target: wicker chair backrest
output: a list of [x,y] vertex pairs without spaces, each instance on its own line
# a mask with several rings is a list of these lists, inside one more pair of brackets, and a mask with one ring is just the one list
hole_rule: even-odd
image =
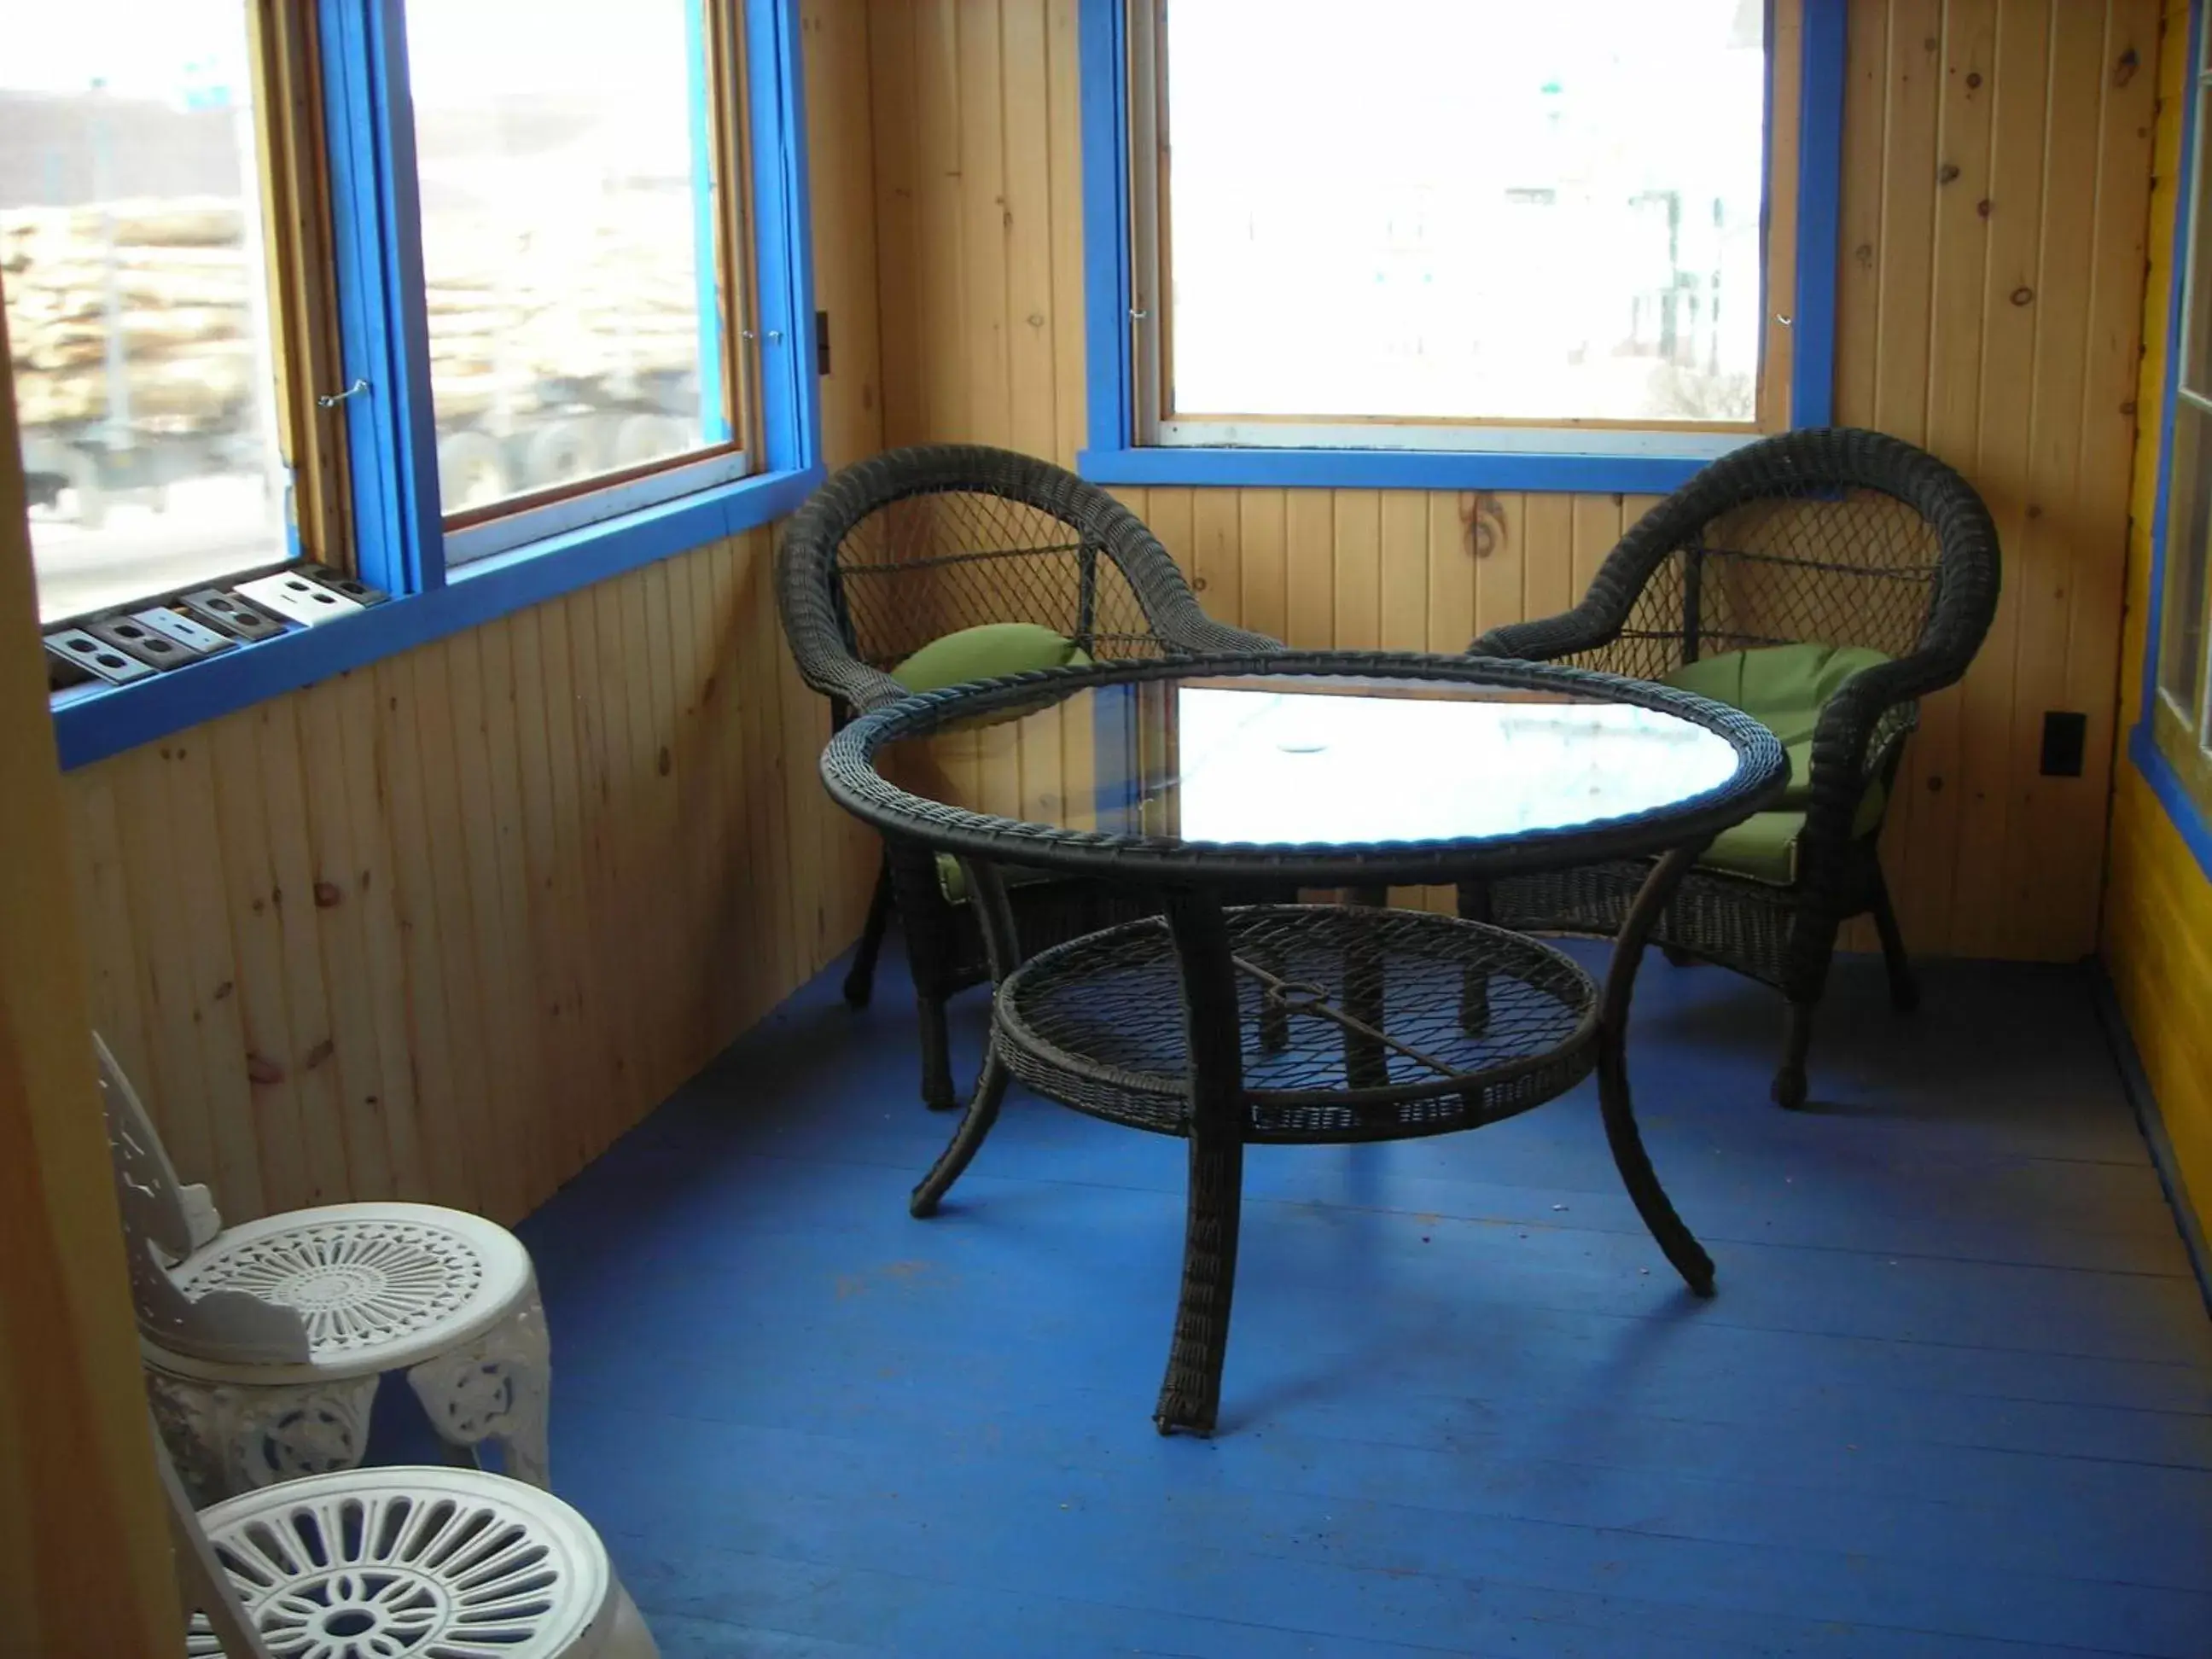
[[931,641],[981,623],[1018,621],[1037,623],[1067,636],[1095,659],[1158,657],[1176,648],[1202,648],[1213,626],[1206,622],[1169,556],[1142,524],[1109,495],[1063,470],[1033,458],[975,446],[933,446],[888,452],[841,471],[793,519],[782,551],[778,587],[787,629],[803,673],[817,688],[861,707],[876,701],[883,673]]
[[1126,576],[1082,529],[1029,504],[981,490],[934,489],[884,503],[849,526],[837,547],[830,576],[842,603],[844,639],[856,657],[872,666],[889,668],[933,639],[977,624],[1011,621],[1036,623],[1067,636],[1096,659],[1159,655],[1158,635]]
[[1693,659],[1751,647],[1797,642],[1872,647],[1893,659],[1932,652],[1961,674],[1984,633],[1997,582],[1996,537],[1980,499],[1957,473],[1923,452],[1879,434],[1811,429],[1758,442],[1723,459],[1659,506],[1629,532],[1600,572],[1589,602],[1626,603],[1626,616],[1607,642],[1563,659],[1652,680]]

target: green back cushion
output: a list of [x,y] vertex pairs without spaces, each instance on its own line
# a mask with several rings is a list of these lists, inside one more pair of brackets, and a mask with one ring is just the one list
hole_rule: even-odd
[[913,653],[890,671],[892,678],[909,692],[920,693],[971,681],[996,678],[1042,669],[1088,665],[1093,659],[1071,640],[1043,626],[1023,623],[1001,623],[975,626],[940,637]]
[[[1808,803],[1812,739],[1826,702],[1853,675],[1890,659],[1871,648],[1805,643],[1735,651],[1685,665],[1663,676],[1664,684],[1733,706],[1768,726],[1784,744],[1790,765],[1790,781],[1776,810],[1762,812],[1720,835],[1705,855],[1705,863],[1756,879],[1785,885],[1795,879],[1796,845]],[[1870,831],[1881,819],[1885,793],[1879,780],[1870,782],[1853,819],[1854,836]]]

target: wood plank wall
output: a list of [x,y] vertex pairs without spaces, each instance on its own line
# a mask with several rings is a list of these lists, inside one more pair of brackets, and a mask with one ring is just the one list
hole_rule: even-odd
[[[2113,985],[2165,1121],[2188,1200],[2205,1231],[2212,1233],[2212,885],[2166,812],[2132,763],[2123,759],[2118,768],[2112,812],[2109,889],[2103,924],[2104,953]],[[2137,398],[2146,412],[2162,410],[2168,358],[2167,302],[2171,287],[2183,109],[2187,94],[2187,0],[2166,0],[2166,35],[2160,67],[2160,112],[2157,127],[2156,183],[2150,219],[2150,271],[2144,304],[2144,351]],[[2156,424],[2148,424],[2136,457],[2128,584],[2128,623],[2120,682],[2124,736],[2139,719],[2160,458]]]
[[[1974,479],[1998,518],[2008,562],[2004,605],[1969,682],[1929,705],[1885,848],[1909,937],[1922,951],[2064,960],[2094,948],[2112,744],[2159,26],[2158,0],[1850,0],[1838,364],[1838,418],[1924,443]],[[981,440],[1071,461],[1083,437],[1082,253],[1074,0],[872,0],[868,9],[878,205],[885,442]],[[1614,495],[1158,489],[1125,493],[1183,564],[1213,613],[1301,643],[1460,648],[1481,628],[1565,607],[1644,500]],[[2092,740],[2083,777],[2037,775],[2045,710],[2085,712]]]
[[[872,843],[822,794],[812,763],[827,735],[826,709],[791,671],[773,608],[771,531],[728,539],[70,774],[64,782],[94,1021],[145,1091],[185,1178],[209,1181],[230,1218],[343,1199],[403,1196],[456,1205],[509,1221],[535,1205],[854,936],[872,875]],[[834,464],[878,448],[872,192],[865,18],[851,0],[811,0],[804,9],[819,302],[834,315],[834,374],[823,380],[827,444]]]
[[6,804],[6,856],[0,860],[0,1659],[122,1659],[176,1652],[181,1623],[142,1387],[117,1207],[96,1100],[77,940],[70,908],[55,741],[46,699],[4,321],[0,319],[0,797]]

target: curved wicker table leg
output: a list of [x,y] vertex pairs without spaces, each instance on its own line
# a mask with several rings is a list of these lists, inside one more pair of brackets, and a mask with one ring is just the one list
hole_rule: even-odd
[[[951,1139],[921,1182],[911,1190],[909,1214],[920,1219],[934,1214],[944,1194],[956,1183],[983,1143],[998,1116],[1010,1078],[998,1054],[994,1037],[987,1037],[987,1054],[973,1093]],[[994,990],[1021,962],[1014,921],[1003,883],[995,868],[984,862],[963,858],[961,861],[986,946]]]
[[1668,1260],[1694,1292],[1703,1297],[1713,1294],[1715,1265],[1676,1212],[1656,1175],[1636,1126],[1626,1061],[1626,1031],[1634,982],[1643,953],[1668,901],[1705,848],[1701,843],[1674,849],[1660,860],[1638,894],[1620,931],[1601,993],[1597,1068],[1601,1112],[1609,1146],[1620,1176],[1642,1218]]
[[1168,1363],[1153,1419],[1161,1434],[1181,1429],[1208,1434],[1215,1425],[1228,1337],[1237,1253],[1244,1133],[1240,1017],[1231,937],[1217,895],[1179,890],[1168,896],[1167,917],[1177,951],[1184,996],[1191,1092],[1187,1229],[1182,1286]]

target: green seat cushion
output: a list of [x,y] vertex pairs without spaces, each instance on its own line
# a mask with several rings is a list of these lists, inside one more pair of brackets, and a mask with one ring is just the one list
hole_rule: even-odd
[[1066,637],[1041,625],[1022,623],[1000,623],[970,627],[932,641],[890,670],[890,674],[907,691],[918,693],[972,681],[997,678],[1037,670],[1090,665],[1091,658]]
[[[1727,653],[1680,666],[1662,678],[1664,684],[1728,704],[1760,720],[1783,742],[1791,775],[1777,810],[1759,813],[1717,837],[1703,862],[1762,881],[1787,884],[1795,879],[1796,844],[1809,801],[1813,737],[1825,704],[1852,676],[1890,659],[1873,648],[1802,643]],[[1863,836],[1881,823],[1886,793],[1878,778],[1869,782],[1855,813],[1852,834]]]
[[1700,860],[1705,866],[1774,885],[1788,886],[1796,880],[1797,841],[1805,823],[1805,813],[1799,809],[1762,811],[1720,833]]

